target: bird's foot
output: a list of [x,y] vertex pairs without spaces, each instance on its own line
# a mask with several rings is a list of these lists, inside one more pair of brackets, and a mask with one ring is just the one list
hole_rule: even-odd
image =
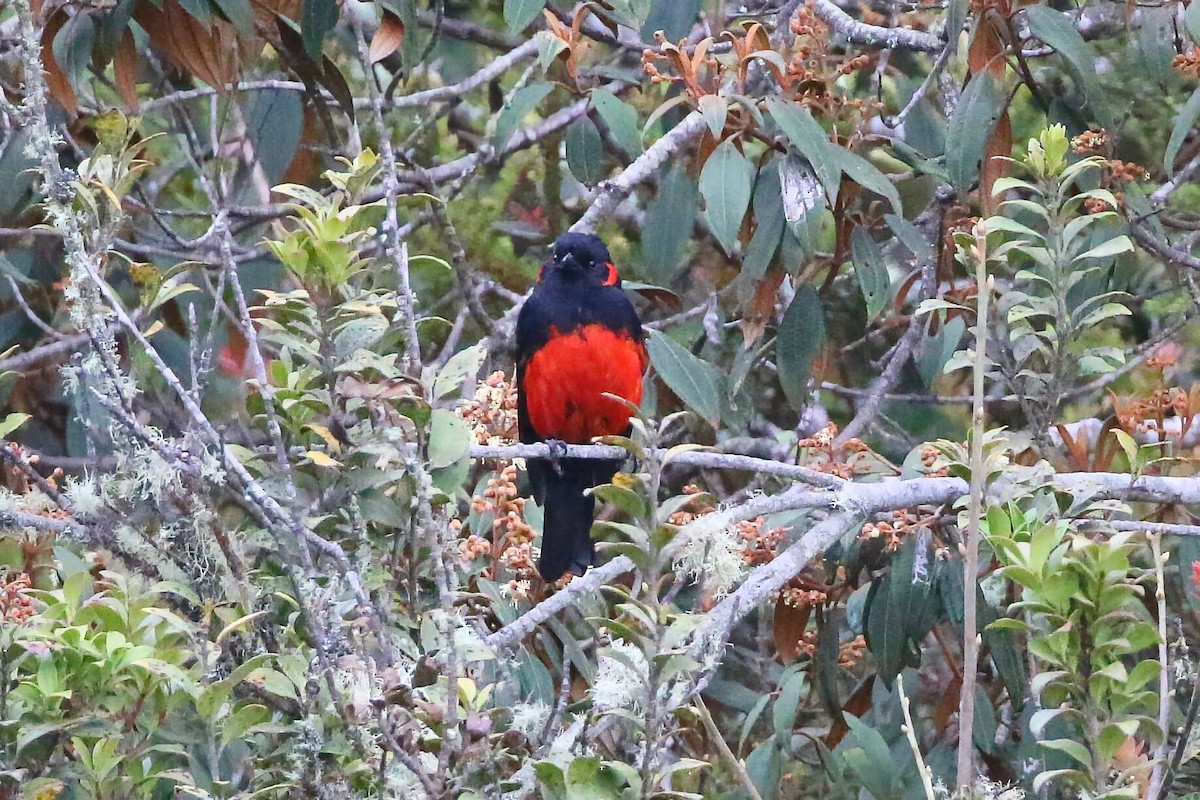
[[556,439],[547,439],[545,442],[549,451],[547,459],[556,475],[563,475],[560,459],[565,458],[567,454],[567,445],[564,441]]

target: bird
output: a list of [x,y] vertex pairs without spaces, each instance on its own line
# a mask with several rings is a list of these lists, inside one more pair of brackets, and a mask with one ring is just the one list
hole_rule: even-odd
[[641,321],[622,285],[620,276],[603,241],[594,235],[568,232],[556,238],[551,256],[540,269],[536,285],[519,312],[516,327],[518,432],[521,443],[549,443],[551,457],[526,460],[532,496],[544,510],[543,539],[537,570],[548,584],[556,581],[568,572],[579,577],[594,562],[595,550],[590,533],[596,501],[587,490],[611,481],[622,460],[566,458],[564,444],[590,444],[595,437],[630,434],[632,413],[625,404],[605,394],[615,395],[636,406],[642,401],[642,381],[648,361]]

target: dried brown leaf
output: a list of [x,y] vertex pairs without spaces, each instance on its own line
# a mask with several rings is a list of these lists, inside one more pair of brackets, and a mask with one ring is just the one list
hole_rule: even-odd
[[371,41],[368,52],[369,63],[374,64],[393,54],[403,43],[405,28],[403,21],[397,16],[386,10],[382,13],[380,24]]
[[127,109],[136,113],[139,107],[139,102],[136,86],[136,80],[138,64],[138,55],[131,30],[125,29],[115,54],[113,64],[116,87]]

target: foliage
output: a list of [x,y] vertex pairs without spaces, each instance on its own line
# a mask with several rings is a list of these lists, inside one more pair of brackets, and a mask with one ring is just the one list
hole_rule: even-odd
[[[1186,794],[1197,737],[1195,535],[1196,289],[1200,4],[1053,6],[996,0],[896,7],[810,2],[330,0],[15,0],[0,7],[0,739],[0,798],[540,797],[551,798],[1148,798]],[[602,443],[628,455],[612,484],[596,487],[599,564],[589,574],[547,587],[534,568],[544,529],[518,450],[511,322],[555,235],[568,228],[604,237],[646,324],[650,370],[628,434]],[[978,397],[959,372],[986,340],[987,380]],[[975,676],[962,666],[978,635],[982,656]],[[983,547],[978,574],[963,565],[971,544]],[[974,443],[981,496],[968,497]]]

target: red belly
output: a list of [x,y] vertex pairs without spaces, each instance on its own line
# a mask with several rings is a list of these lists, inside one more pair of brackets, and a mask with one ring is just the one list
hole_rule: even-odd
[[569,334],[555,334],[530,360],[524,370],[523,390],[528,414],[533,428],[540,437],[579,444],[589,443],[594,437],[623,434],[629,427],[630,410],[618,402],[602,395],[609,393],[639,405],[642,394],[642,376],[646,361],[644,346],[627,334],[615,332],[597,324],[582,326]]

